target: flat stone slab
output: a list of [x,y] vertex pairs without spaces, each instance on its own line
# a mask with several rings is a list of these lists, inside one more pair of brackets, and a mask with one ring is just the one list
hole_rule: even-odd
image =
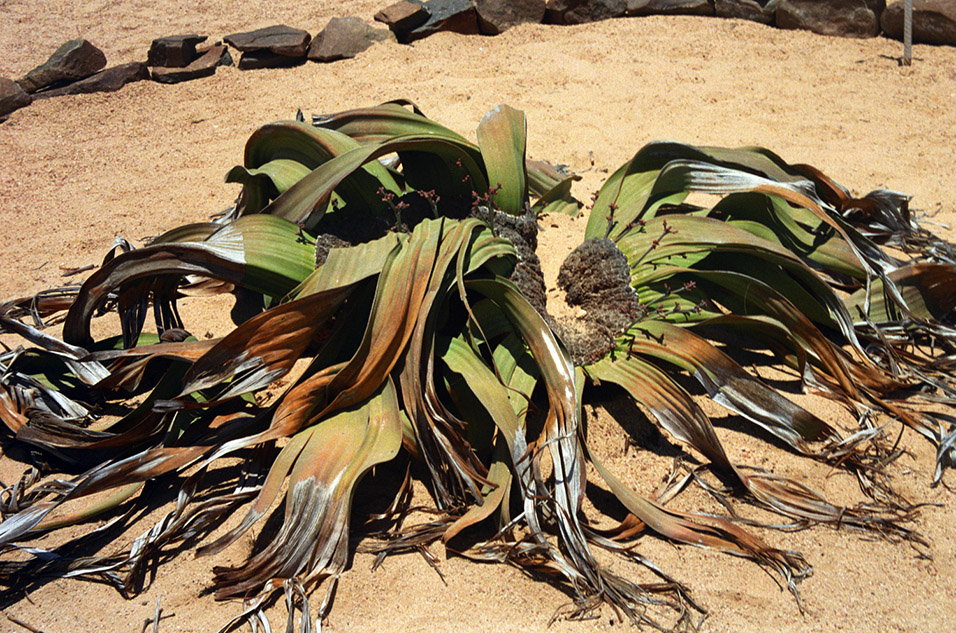
[[67,42],[60,46],[45,63],[33,69],[24,77],[17,81],[25,92],[32,93],[45,88],[53,87],[85,78],[105,68],[107,61],[104,53],[90,42],[84,39],[75,39]]
[[177,68],[155,67],[152,71],[152,79],[160,83],[171,84],[192,80],[213,75],[219,66],[230,66],[234,63],[226,45],[214,45],[203,51],[199,52],[199,56],[194,61],[184,68]]
[[186,34],[163,37],[153,40],[148,53],[147,65],[153,67],[183,68],[193,62],[198,56],[195,46],[207,40],[207,36],[202,36],[195,34]]
[[146,64],[139,62],[132,62],[105,69],[86,78],[64,86],[36,93],[35,99],[39,99],[69,95],[94,93],[99,92],[115,92],[127,84],[137,81],[148,79],[150,75]]
[[0,77],[0,117],[4,117],[16,110],[28,105],[32,102],[33,97],[24,91],[19,84],[11,79],[4,77]]
[[308,52],[308,59],[320,62],[329,62],[353,57],[366,50],[376,42],[396,38],[388,29],[379,29],[365,23],[362,19],[355,17],[337,17],[331,19],[325,28],[313,39]]
[[285,68],[300,65],[306,61],[306,56],[290,56],[276,53],[266,50],[255,50],[253,51],[243,52],[238,63],[238,68],[242,70],[248,70],[270,68]]
[[236,33],[226,36],[223,40],[231,46],[244,53],[249,52],[267,51],[274,54],[292,57],[305,57],[311,40],[310,34],[306,31],[280,24],[248,32]]

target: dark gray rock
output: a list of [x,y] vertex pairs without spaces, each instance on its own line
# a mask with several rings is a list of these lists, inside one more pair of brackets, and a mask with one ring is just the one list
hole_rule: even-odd
[[312,41],[307,56],[311,61],[327,62],[354,57],[358,54],[366,50],[376,42],[391,39],[395,37],[389,30],[375,28],[356,17],[347,17],[343,18],[332,18],[327,25]]
[[218,50],[221,46],[221,51],[219,54],[219,61],[216,66],[218,67],[229,66],[234,66],[234,61],[227,47],[220,42],[217,42],[215,46],[211,47],[205,51],[201,52],[201,56],[212,50]]
[[86,78],[61,87],[42,91],[35,94],[35,99],[101,92],[115,92],[127,84],[137,81],[148,79],[150,75],[146,64],[139,62],[132,62],[105,69]]
[[487,35],[497,35],[516,25],[524,23],[539,23],[543,21],[547,4],[546,0],[475,0],[476,8],[480,32]]
[[713,0],[628,0],[627,15],[632,16],[663,15],[692,15],[711,16],[715,15]]
[[256,30],[228,35],[224,38],[225,42],[244,53],[251,52],[266,52],[289,57],[305,57],[311,40],[310,34],[303,30],[294,28],[284,25],[276,25]]
[[188,34],[163,37],[153,40],[148,53],[147,65],[155,67],[182,68],[187,66],[198,57],[196,46],[205,41],[208,37],[195,34]]
[[17,82],[5,77],[0,77],[0,117],[4,117],[14,111],[30,104],[33,99],[30,94],[26,93]]
[[544,22],[554,24],[565,24],[569,25],[600,21],[625,15],[628,4],[627,0],[548,0]]
[[775,5],[767,0],[725,0],[714,0],[714,10],[717,17],[749,20],[765,24],[773,24],[775,15]]
[[[914,42],[941,45],[956,45],[956,3],[952,0],[913,0],[913,29],[912,33]],[[903,40],[904,7],[902,2],[898,0],[887,6],[882,14],[881,23],[885,35],[894,39]]]
[[23,78],[17,81],[25,92],[33,93],[44,88],[53,87],[85,78],[103,69],[106,65],[106,58],[103,52],[85,39],[75,39],[62,44],[45,63],[32,70]]
[[279,54],[266,50],[257,50],[253,51],[242,52],[238,64],[238,68],[242,70],[248,70],[270,68],[286,68],[300,65],[306,61],[306,56],[295,57]]
[[219,66],[230,66],[234,63],[226,46],[218,44],[198,52],[198,57],[186,67],[180,68],[154,67],[152,71],[152,79],[161,83],[172,84],[196,79],[213,75]]
[[876,36],[880,30],[879,17],[885,7],[885,0],[782,0],[777,6],[775,16],[777,27],[787,29],[802,29],[825,35],[862,38]]
[[400,42],[406,42],[408,34],[414,29],[428,21],[429,13],[420,3],[401,0],[380,11],[374,16],[375,20],[386,24]]
[[428,36],[441,31],[446,31],[469,35],[479,34],[477,14],[473,0],[430,0],[423,5],[430,16],[425,23],[409,32],[406,41],[411,42]]

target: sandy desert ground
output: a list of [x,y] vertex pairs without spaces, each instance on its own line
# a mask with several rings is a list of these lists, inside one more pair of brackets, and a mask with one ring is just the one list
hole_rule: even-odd
[[[793,162],[810,162],[858,194],[882,187],[911,193],[914,207],[928,213],[936,232],[956,241],[956,48],[915,46],[913,67],[898,66],[901,44],[887,40],[845,40],[777,30],[741,21],[676,17],[625,19],[575,27],[525,25],[494,38],[440,34],[408,46],[381,43],[352,60],[280,70],[220,69],[214,77],[172,86],[140,81],[118,92],[41,100],[0,124],[0,299],[62,284],[61,268],[98,263],[117,234],[136,240],[182,223],[203,219],[231,204],[237,192],[222,176],[240,160],[245,139],[261,124],[296,114],[331,112],[406,96],[433,119],[470,136],[483,113],[503,102],[528,113],[530,157],[564,163],[585,174],[575,193],[584,201],[605,177],[650,140],[672,139],[701,145],[764,145]],[[759,568],[746,561],[644,537],[639,550],[695,590],[695,598],[710,609],[704,632],[952,631],[956,625],[956,496],[947,486],[931,487],[933,453],[910,432],[902,440],[910,452],[893,467],[894,482],[910,498],[935,505],[924,508],[916,526],[931,544],[931,561],[909,547],[825,528],[763,535],[778,547],[802,551],[816,571],[801,587],[806,613]],[[67,39],[84,36],[105,51],[110,64],[143,59],[153,37],[194,31],[214,38],[279,22],[316,32],[333,16],[349,13],[370,21],[383,0],[275,2],[100,0],[0,0],[0,76],[21,77]],[[445,583],[416,555],[394,557],[373,573],[369,554],[356,554],[325,626],[329,631],[543,631],[567,596],[510,568],[470,563],[437,550]],[[128,601],[104,585],[60,580],[2,605],[4,613],[47,633],[141,630],[161,599],[163,633],[215,631],[240,609],[237,603],[216,603],[208,592],[213,564],[242,561],[245,546],[239,545],[210,560],[183,553],[162,568],[149,590]],[[807,472],[809,483],[836,497],[859,495],[849,478],[756,446],[753,440],[723,426],[718,429],[732,453],[791,474]],[[667,459],[641,448],[622,453],[623,440],[601,412],[595,425],[599,445],[641,489],[650,490],[667,471]],[[552,281],[563,256],[579,242],[585,220],[554,217],[542,220],[541,252]],[[595,621],[556,621],[549,630],[565,632],[616,630],[624,626],[605,609]],[[848,414],[830,403],[800,397],[805,405],[839,423]],[[9,484],[24,466],[2,456],[0,479]],[[27,630],[0,615],[0,632]],[[194,311],[213,332],[221,319]]]

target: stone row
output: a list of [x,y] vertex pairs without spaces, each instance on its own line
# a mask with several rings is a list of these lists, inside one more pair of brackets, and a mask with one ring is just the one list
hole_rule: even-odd
[[[677,15],[712,16],[750,20],[787,29],[803,29],[826,35],[863,38],[883,34],[894,39],[903,40],[903,0],[895,0],[888,5],[886,0],[427,0],[399,0],[378,13],[374,18],[388,25],[401,43],[413,42],[441,30],[470,34],[496,35],[520,23],[578,24],[626,16]],[[913,0],[913,40],[918,43],[956,45],[956,2],[952,0]]]
[[[220,42],[200,48],[208,37],[191,33],[154,39],[145,63],[137,62],[106,68],[105,54],[85,39],[67,41],[45,62],[17,81],[0,76],[0,119],[37,99],[73,94],[114,91],[131,82],[151,78],[156,82],[173,83],[211,76],[219,66],[235,64],[226,44],[240,52],[238,67],[243,70],[294,66],[309,61],[328,62],[354,57],[380,40],[394,39],[407,44],[441,31],[471,34],[496,35],[521,23],[577,24],[625,16],[671,15],[695,15],[745,19],[786,29],[804,29],[828,36],[871,37],[881,34],[901,40],[903,36],[903,0],[895,0],[888,5],[882,0],[398,0],[375,15],[375,20],[384,23],[389,30],[375,28],[356,17],[333,18],[313,40],[307,31],[282,25],[228,35]],[[956,45],[956,0],[913,0],[913,41],[918,43]]]
[[64,95],[115,91],[130,82],[148,79],[169,84],[210,76],[221,66],[232,66],[234,61],[227,45],[240,52],[238,67],[244,69],[294,66],[309,60],[327,62],[354,57],[376,42],[395,38],[388,29],[372,27],[357,17],[332,18],[326,27],[313,39],[307,31],[282,25],[228,35],[224,41],[202,47],[208,36],[191,34],[162,37],[152,42],[145,62],[133,62],[107,68],[105,53],[85,39],[70,40],[59,47],[48,60],[17,81],[0,76],[0,119],[36,100]]

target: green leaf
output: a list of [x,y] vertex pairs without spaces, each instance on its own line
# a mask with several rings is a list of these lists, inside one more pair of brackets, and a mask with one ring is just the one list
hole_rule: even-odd
[[499,105],[486,114],[479,124],[477,131],[478,143],[487,173],[489,186],[501,188],[494,196],[495,205],[503,212],[518,216],[523,213],[527,204],[528,190],[525,156],[527,125],[524,113],[504,105]]
[[469,143],[464,137],[424,116],[420,112],[407,109],[403,104],[408,102],[389,102],[374,107],[354,109],[328,115],[314,117],[314,124],[319,127],[337,131],[350,137],[361,144],[379,144],[398,136],[413,135],[430,135],[448,138],[459,143]]
[[259,213],[268,203],[304,177],[310,172],[310,168],[299,162],[289,159],[275,159],[264,164],[260,167],[251,169],[241,166],[236,166],[226,174],[225,181],[229,183],[238,183],[243,185],[244,205],[243,212],[249,214]]
[[[406,165],[406,176],[417,189],[433,187],[439,190],[440,195],[449,187],[458,192],[468,189],[468,199],[472,189],[479,192],[487,191],[487,180],[478,162],[480,158],[470,145],[449,139],[425,135],[411,135],[392,138],[379,144],[360,146],[346,152],[322,164],[271,203],[263,212],[303,225],[312,232],[325,213],[334,190],[364,165],[381,157],[394,152],[417,152],[436,160],[447,170],[455,169],[469,175],[469,183],[456,182],[448,183],[424,173],[417,174],[414,183],[411,167]],[[362,189],[362,195],[368,196],[367,189]],[[344,190],[341,196],[346,197]]]
[[332,248],[323,264],[311,273],[290,295],[300,297],[324,290],[348,285],[379,274],[382,270],[389,255],[405,241],[405,237],[397,233],[390,232],[383,237],[369,242],[345,248]]
[[[309,125],[295,121],[282,121],[261,126],[246,143],[244,168],[234,168],[227,176],[227,182],[243,182],[246,186],[244,213],[259,213],[276,195],[284,192],[308,173],[336,157],[349,151],[361,147],[359,143],[342,133]],[[379,211],[385,208],[378,190],[380,186],[393,193],[400,193],[401,189],[387,169],[375,160],[354,169],[339,185],[337,192],[346,203]],[[250,172],[255,175],[263,174],[268,180],[246,176]],[[273,189],[263,186],[271,183]]]

